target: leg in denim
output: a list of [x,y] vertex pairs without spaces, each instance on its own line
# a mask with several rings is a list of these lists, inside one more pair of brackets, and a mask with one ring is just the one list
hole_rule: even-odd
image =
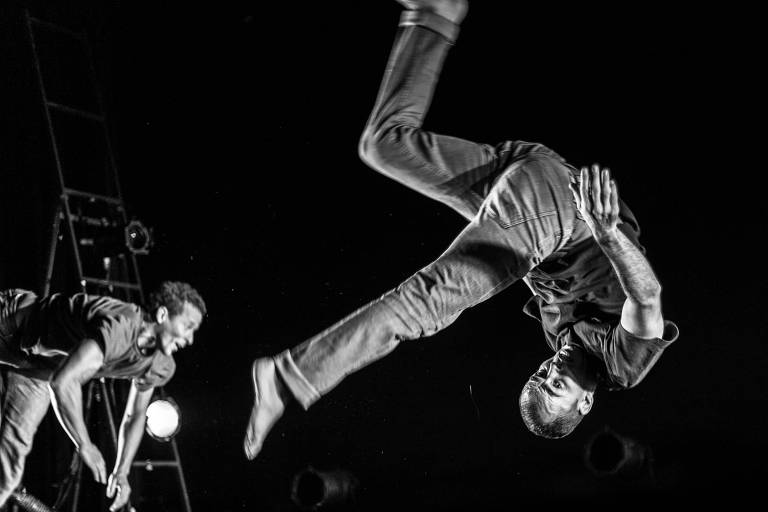
[[12,370],[5,372],[4,392],[2,396],[0,418],[0,506],[6,503],[9,496],[20,484],[26,458],[31,449],[34,436],[40,423],[46,414],[50,401],[50,397],[46,380],[33,378],[22,375]]
[[522,162],[504,173],[491,190],[476,216],[439,258],[390,291],[311,339],[275,357],[278,370],[291,392],[305,408],[333,388],[348,374],[388,354],[402,341],[429,336],[451,324],[463,310],[487,299],[523,277],[555,250],[561,250],[570,243],[575,223],[575,210],[569,190],[569,170],[547,156]]
[[[422,125],[433,95],[445,57],[451,45],[450,38],[423,26],[409,25],[399,27],[397,35],[379,91],[376,102],[360,141],[360,156],[370,166],[379,172],[427,196],[452,207],[468,220],[473,219],[494,182],[519,155],[531,151],[545,151],[544,146],[519,142],[507,142],[494,147],[423,130]],[[417,14],[426,22],[434,21],[438,16],[425,12]],[[405,11],[403,20],[414,13]]]

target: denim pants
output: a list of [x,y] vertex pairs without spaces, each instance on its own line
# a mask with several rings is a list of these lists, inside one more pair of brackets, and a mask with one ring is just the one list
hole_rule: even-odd
[[29,361],[18,349],[12,339],[18,334],[17,313],[35,301],[35,295],[30,292],[18,290],[0,291],[0,507],[4,505],[10,495],[20,484],[22,477],[26,458],[31,449],[34,436],[49,407],[50,396],[47,384],[48,379],[43,377],[48,371],[31,368]]
[[369,166],[399,182],[456,210],[469,222],[442,255],[397,286],[314,337],[273,357],[279,374],[298,401],[305,409],[338,384],[345,376],[390,353],[400,341],[429,336],[451,324],[462,311],[489,298],[521,279],[555,251],[561,252],[591,236],[583,221],[579,220],[569,185],[577,180],[573,169],[544,145],[521,142],[507,142],[494,147],[425,131],[421,127],[443,63],[456,32],[446,33],[446,20],[427,13],[408,11],[403,16],[377,98],[360,143],[360,155]]
[[49,407],[50,397],[46,379],[34,378],[15,371],[3,368],[0,382],[0,506],[4,505],[10,495],[20,484],[22,477],[26,458],[31,449],[34,436]]

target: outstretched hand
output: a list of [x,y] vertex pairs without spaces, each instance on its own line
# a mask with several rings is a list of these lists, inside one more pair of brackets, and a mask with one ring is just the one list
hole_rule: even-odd
[[115,498],[112,504],[109,508],[110,512],[114,512],[120,509],[127,504],[129,498],[131,493],[131,487],[128,481],[127,475],[112,473],[109,477],[106,494],[108,498]]
[[594,236],[598,240],[605,236],[614,233],[620,221],[619,216],[619,199],[616,183],[611,178],[609,168],[601,169],[598,164],[593,164],[591,170],[586,167],[581,168],[581,177],[580,189],[576,190],[573,185],[569,185],[574,197],[577,207]]
[[89,467],[93,474],[95,481],[102,484],[107,484],[106,469],[106,465],[103,457],[98,448],[93,443],[83,443],[80,447],[78,452],[84,463]]

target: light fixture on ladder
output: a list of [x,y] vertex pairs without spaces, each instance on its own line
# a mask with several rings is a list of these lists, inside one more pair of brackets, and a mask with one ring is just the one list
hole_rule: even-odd
[[[152,230],[136,219],[129,220],[121,192],[104,114],[93,73],[90,51],[85,35],[51,22],[38,19],[25,10],[26,24],[60,189],[60,201],[55,216],[46,274],[44,296],[51,292],[53,278],[70,272],[55,273],[59,243],[65,230],[69,235],[77,286],[85,293],[111,295],[125,301],[144,305],[143,294],[136,256],[147,253],[153,242]],[[102,403],[109,421],[109,431],[113,447],[117,450],[117,437],[113,411],[117,404],[115,380],[102,378],[88,383],[84,411],[90,415],[94,401]],[[78,97],[74,90],[61,84],[68,74],[60,69],[58,75],[47,68],[59,68],[67,61],[61,54],[68,50],[76,54],[71,61],[79,64],[91,78],[88,92]],[[54,509],[58,510],[72,494],[71,511],[76,512],[79,508],[82,466],[79,456],[74,452],[70,472],[62,486]],[[170,439],[172,457],[168,459],[148,460],[133,466],[170,467],[176,469],[184,511],[192,512],[178,450],[174,439]],[[73,80],[82,85],[84,80]]]

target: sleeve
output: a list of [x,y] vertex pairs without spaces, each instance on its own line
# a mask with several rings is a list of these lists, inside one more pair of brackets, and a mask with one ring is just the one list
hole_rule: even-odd
[[136,336],[141,317],[141,311],[135,306],[108,299],[102,299],[86,310],[86,316],[85,329],[87,337],[93,339],[98,343],[104,354],[104,361],[105,365],[122,358],[129,352]]
[[145,391],[151,388],[165,386],[171,379],[175,373],[176,365],[173,358],[160,353],[158,353],[153,360],[152,364],[148,370],[140,377],[136,379],[136,386],[139,391]]
[[618,323],[609,329],[604,340],[604,360],[609,379],[608,388],[612,390],[632,388],[641,382],[656,363],[665,349],[679,337],[679,329],[674,322],[666,320],[664,324],[664,330],[660,338],[648,339],[639,338],[628,332]]
[[125,334],[121,335],[120,322],[114,318],[106,316],[96,316],[88,324],[86,328],[86,336],[97,343],[103,352],[105,365],[117,359],[124,353],[127,348],[126,343],[120,341],[126,339]]

